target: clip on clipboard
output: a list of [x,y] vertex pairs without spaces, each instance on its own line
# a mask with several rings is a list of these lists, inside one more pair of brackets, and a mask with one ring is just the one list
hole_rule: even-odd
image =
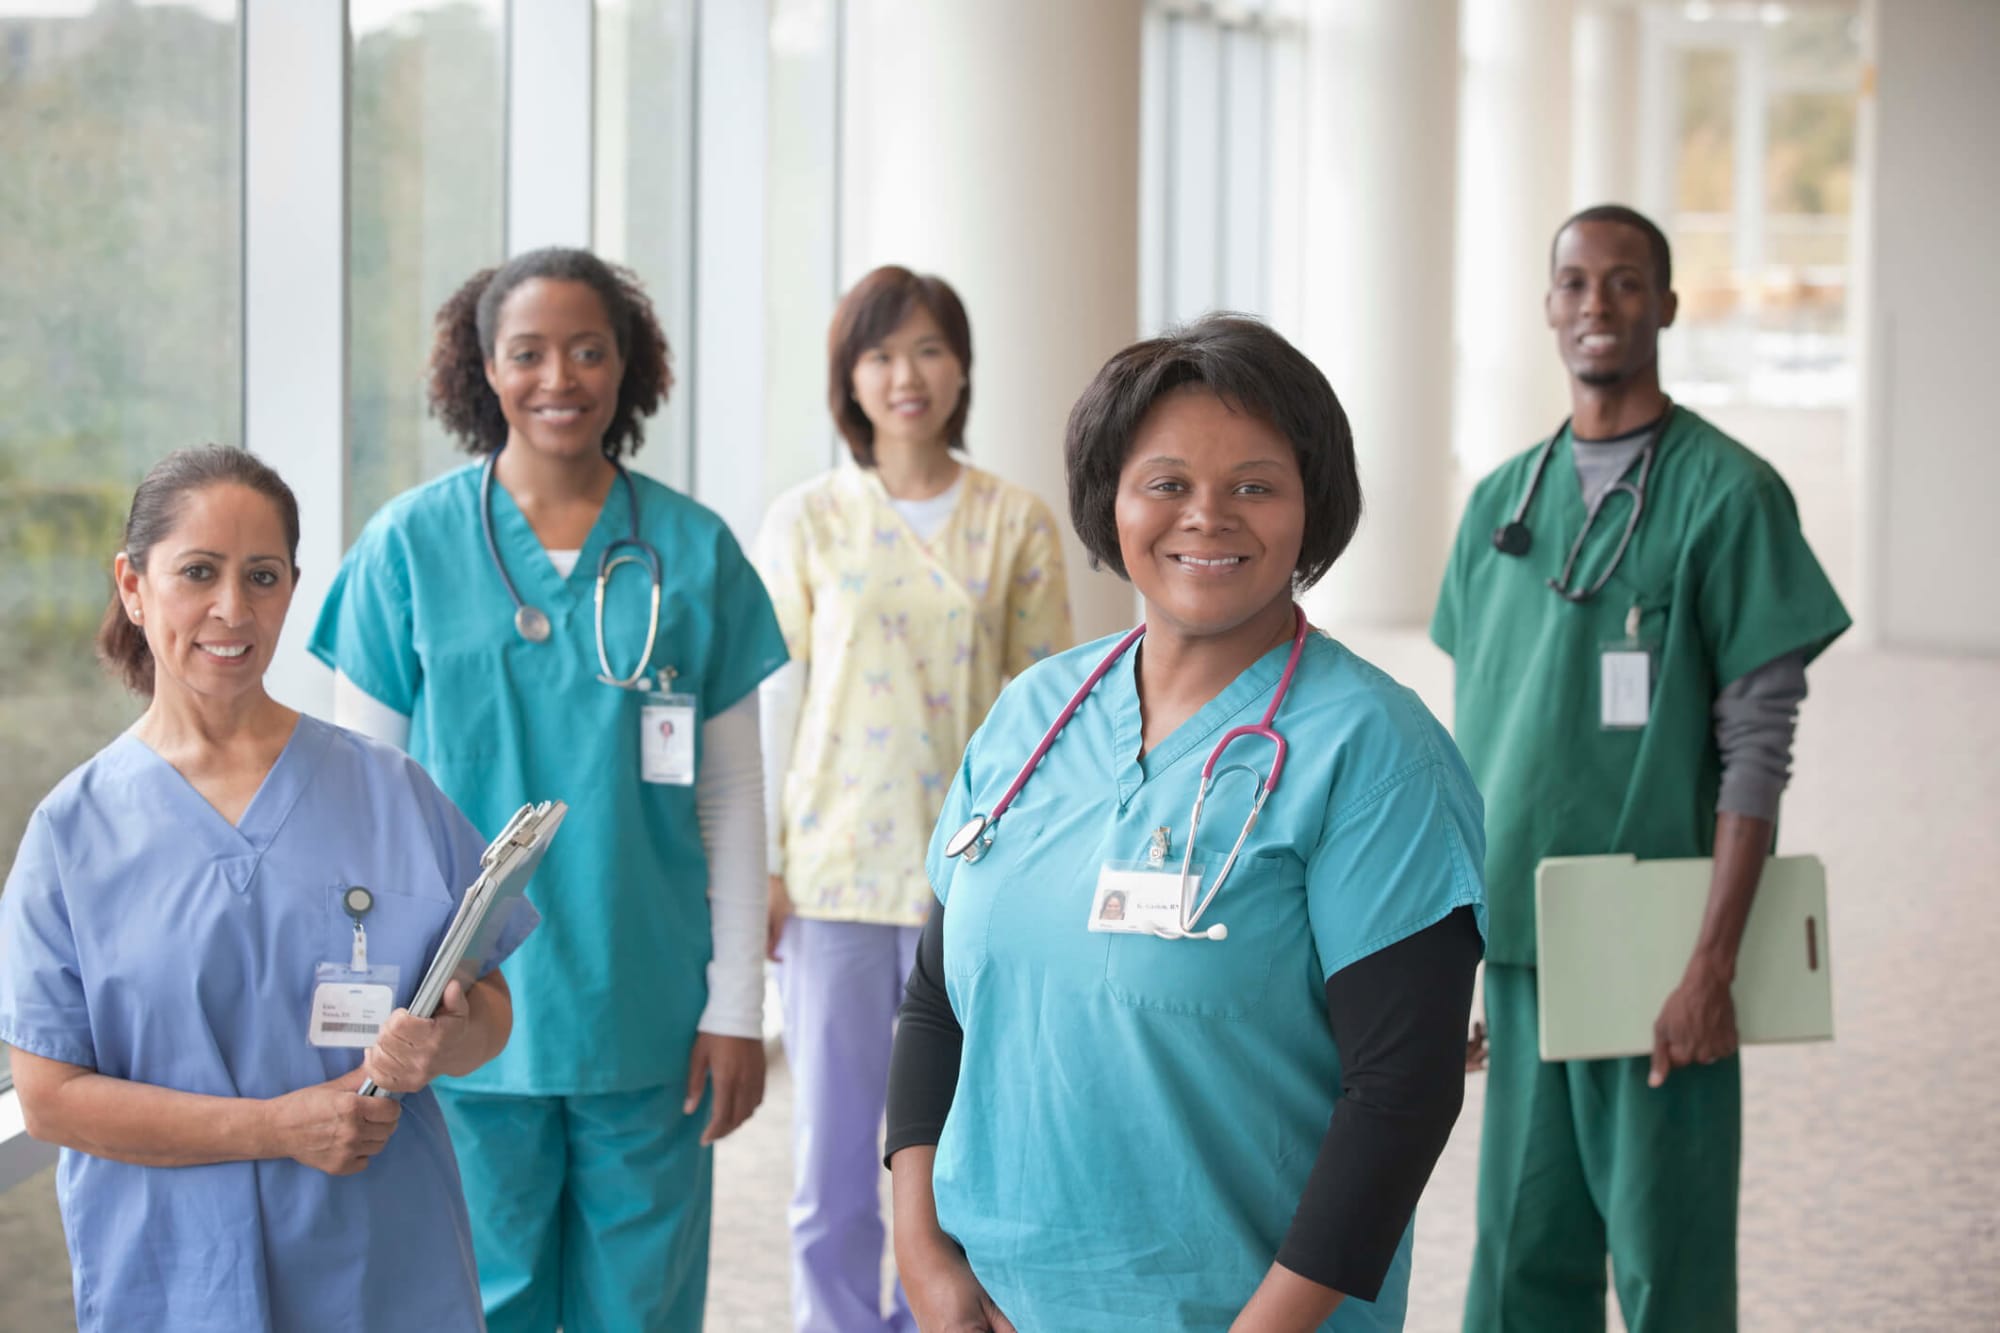
[[[429,1019],[440,1003],[447,983],[454,978],[469,992],[567,812],[567,804],[558,800],[522,806],[482,854],[480,875],[463,895],[457,910],[408,1007],[409,1014]],[[358,1089],[361,1096],[396,1096],[379,1088],[371,1078]]]

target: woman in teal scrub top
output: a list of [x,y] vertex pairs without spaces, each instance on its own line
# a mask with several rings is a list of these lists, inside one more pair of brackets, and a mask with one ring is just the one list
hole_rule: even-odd
[[498,1062],[440,1089],[466,1180],[484,1306],[492,1330],[698,1329],[705,1295],[713,1143],[746,1119],[763,1095],[762,960],[767,898],[755,688],[785,657],[781,632],[759,579],[718,516],[624,465],[670,385],[665,337],[633,276],[579,250],[540,250],[473,277],[439,312],[429,388],[433,411],[480,460],[400,496],[375,515],[345,560],[321,614],[312,650],[337,670],[338,715],[401,741],[489,835],[524,801],[561,797],[571,813],[529,891],[545,926],[505,968],[517,1003],[514,1042]]
[[[1483,929],[1481,801],[1450,739],[1412,694],[1306,622],[1294,602],[1339,556],[1359,520],[1360,496],[1348,423],[1323,375],[1280,337],[1252,319],[1216,316],[1118,353],[1085,392],[1068,422],[1067,461],[1072,521],[1089,552],[1133,583],[1145,601],[1143,637],[1094,642],[1036,665],[1009,686],[968,748],[932,843],[927,868],[938,898],[909,981],[892,1067],[889,1140],[899,1274],[924,1330],[1397,1329],[1403,1325],[1413,1209],[1461,1104],[1464,1030]],[[1240,735],[1222,752],[1196,828],[1188,822],[1205,765],[1229,732],[1263,722],[1288,742],[1288,760],[1253,823],[1250,815],[1276,748],[1266,736]],[[991,819],[1046,731],[1079,692],[1083,701],[998,819]],[[1180,870],[1191,839],[1193,892],[1184,899]],[[1182,915],[1214,890],[1198,920]]]

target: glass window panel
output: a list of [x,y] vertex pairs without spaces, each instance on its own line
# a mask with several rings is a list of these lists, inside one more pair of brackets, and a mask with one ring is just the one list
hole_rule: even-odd
[[352,55],[349,119],[349,460],[345,523],[349,541],[384,500],[464,460],[453,442],[426,412],[425,373],[435,311],[474,271],[501,261],[504,241],[504,0],[349,0]]
[[[109,569],[132,488],[151,464],[177,446],[241,440],[240,36],[234,3],[93,5],[75,0],[0,0],[0,346],[0,565],[9,575],[0,585],[0,841],[10,862],[32,808],[61,777],[131,722],[140,705],[96,668],[91,641],[110,598]],[[0,1328],[73,1327],[69,1269],[49,1171],[0,1196]]]
[[634,466],[684,491],[691,477],[689,359],[693,330],[694,51],[696,30],[693,0],[598,0],[596,8],[595,171],[594,244],[600,255],[634,269],[648,293],[667,338],[676,382],[665,407],[648,425],[646,443]]

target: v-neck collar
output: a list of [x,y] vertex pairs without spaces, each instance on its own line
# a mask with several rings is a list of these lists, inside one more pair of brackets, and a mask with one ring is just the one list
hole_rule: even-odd
[[927,542],[911,525],[874,469],[857,467],[863,486],[871,496],[877,508],[885,512],[899,527],[916,549],[934,558],[934,550],[942,548],[947,537],[962,519],[973,480],[973,468],[960,461],[960,472],[953,485],[957,488],[949,514]]
[[1143,720],[1139,697],[1137,672],[1143,639],[1125,657],[1099,687],[1111,689],[1114,746],[1113,765],[1121,806],[1129,802],[1144,784],[1163,773],[1191,751],[1208,740],[1247,706],[1262,699],[1277,683],[1293,646],[1289,638],[1256,660],[1142,758],[1138,751],[1143,739]]
[[320,765],[321,758],[333,734],[329,726],[301,712],[286,743],[237,822],[232,825],[176,767],[130,730],[121,735],[118,744],[127,748],[134,764],[172,791],[171,801],[192,811],[186,822],[197,828],[208,828],[211,840],[234,847],[236,855],[222,855],[223,869],[235,887],[244,888],[258,861],[277,838]]
[[[1573,427],[1566,422],[1546,469],[1561,474],[1553,481],[1556,489],[1552,497],[1560,501],[1564,517],[1580,524],[1589,517],[1589,508],[1577,470],[1576,441]],[[1653,444],[1653,456],[1645,487],[1649,492],[1658,479],[1666,456],[1680,426],[1681,410],[1678,404],[1672,404]],[[1643,448],[1632,460],[1617,480],[1621,482],[1636,476],[1636,470],[1644,456]],[[1545,474],[1544,485],[1550,484]]]
[[[524,603],[544,609],[558,607],[568,610],[588,599],[594,586],[599,554],[615,537],[635,535],[624,531],[637,498],[636,482],[628,472],[616,473],[568,576],[560,574],[514,498],[496,473],[493,479],[491,502],[496,544]],[[625,492],[628,485],[634,488],[629,499]]]

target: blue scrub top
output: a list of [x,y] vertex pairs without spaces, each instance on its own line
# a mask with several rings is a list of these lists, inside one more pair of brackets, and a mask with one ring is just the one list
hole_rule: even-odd
[[[1270,652],[1143,758],[1135,653],[1114,667],[1074,717],[998,825],[992,850],[973,865],[943,856],[944,841],[975,811],[990,811],[1055,716],[1116,639],[1086,645],[1031,668],[1005,691],[968,751],[934,836],[927,866],[945,916],[946,989],[965,1034],[960,1077],[933,1171],[939,1217],[1003,1312],[1022,1328],[1225,1328],[1264,1277],[1288,1228],[1341,1091],[1341,1064],[1329,1030],[1323,983],[1332,973],[1469,905],[1484,927],[1482,802],[1451,740],[1412,693],[1329,638],[1311,634],[1275,727],[1289,741],[1288,765],[1229,879],[1201,922],[1229,926],[1222,942],[1087,932],[1086,921],[1101,866],[1143,861],[1154,829],[1167,826],[1176,869],[1202,766],[1225,730],[1261,719],[1291,648]],[[1195,852],[1215,872],[1240,832],[1256,778],[1237,771],[1218,781],[1204,809]],[[1346,1300],[1325,1327],[1337,1330],[1401,1329],[1408,1282],[1408,1232],[1377,1301]],[[1267,772],[1270,743],[1243,738],[1232,745],[1216,772],[1238,763]]]
[[[513,1039],[497,1059],[452,1087],[490,1093],[569,1095],[631,1091],[685,1079],[696,1025],[705,1006],[711,946],[707,864],[696,819],[694,787],[644,783],[640,777],[640,694],[599,683],[593,607],[599,553],[630,531],[624,483],[615,483],[569,577],[561,577],[504,485],[491,489],[494,536],[519,593],[553,622],[549,641],[530,644],[513,629],[514,607],[485,547],[480,518],[480,466],[473,463],[404,494],[377,512],[346,557],[323,606],[310,650],[384,705],[411,717],[410,752],[489,837],[525,802],[561,798],[572,808],[528,892],[545,924],[505,969],[516,1004]],[[643,475],[630,474],[639,499],[641,534],[661,555],[664,588],[651,671],[675,670],[674,690],[694,695],[703,721],[739,702],[785,659],[783,639],[764,587],[718,515]],[[614,670],[629,675],[645,642],[651,583],[643,565],[618,568],[606,596],[606,643]]]
[[[270,1098],[353,1071],[362,1051],[312,1047],[307,1037],[317,964],[349,962],[353,929],[340,901],[351,884],[373,889],[375,905],[366,918],[370,964],[399,967],[398,1005],[407,1004],[464,891],[477,877],[484,841],[414,762],[399,752],[305,716],[237,825],[228,824],[165,760],[128,732],[70,775],[35,810],[0,901],[0,1042],[110,1076],[208,1096]],[[450,1141],[433,1094],[409,1096],[388,1146],[362,1173],[338,1179],[289,1159],[161,1169],[63,1150],[57,1182],[82,1329],[481,1329],[482,1323],[467,1215]],[[513,951],[536,923],[522,905],[499,937],[499,955]]]

